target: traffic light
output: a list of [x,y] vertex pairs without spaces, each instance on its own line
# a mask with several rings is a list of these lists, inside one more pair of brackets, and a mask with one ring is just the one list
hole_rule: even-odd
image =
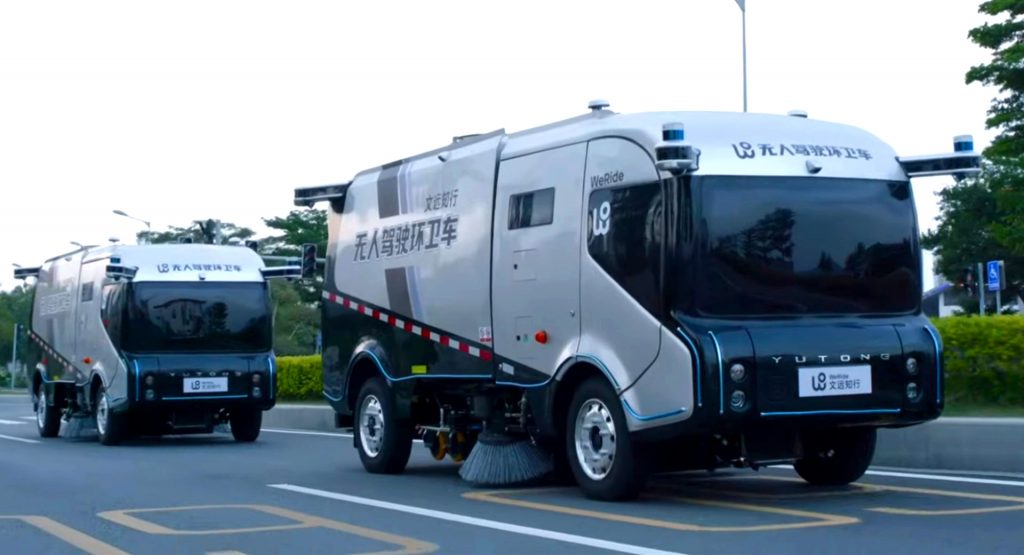
[[302,247],[301,274],[302,278],[305,279],[313,278],[316,272],[317,254],[317,244],[303,244]]
[[960,279],[958,285],[960,287],[970,296],[975,296],[977,292],[977,282],[975,278],[974,272],[971,267],[964,267],[961,271]]
[[258,248],[259,244],[258,241],[254,240],[245,240],[244,243],[246,247],[254,251],[254,252],[258,252]]

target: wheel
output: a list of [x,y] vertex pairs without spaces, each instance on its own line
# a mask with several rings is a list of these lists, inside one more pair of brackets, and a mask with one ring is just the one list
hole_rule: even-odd
[[648,467],[629,434],[620,400],[608,383],[601,378],[590,378],[581,384],[574,394],[568,413],[566,428],[566,453],[574,477],[586,496],[595,499],[611,501],[635,498],[645,485],[648,475]]
[[40,436],[46,438],[52,438],[58,436],[60,429],[60,411],[57,407],[52,405],[47,401],[45,391],[41,384],[36,392],[36,417],[37,429]]
[[395,414],[396,406],[393,393],[380,377],[373,377],[363,385],[357,398],[356,429],[354,434],[356,446],[364,468],[371,473],[394,474],[401,473],[407,465],[411,452],[413,436],[413,427],[409,421],[398,419]]
[[231,433],[236,441],[241,442],[252,442],[256,440],[260,433],[262,421],[262,410],[247,408],[232,411],[229,416]]
[[875,428],[837,429],[805,435],[803,439],[804,457],[794,463],[794,469],[807,482],[814,485],[846,485],[860,478],[870,465],[875,450],[877,433]]
[[124,420],[123,415],[116,414],[111,411],[109,397],[104,386],[100,386],[96,394],[95,411],[95,421],[100,443],[104,445],[115,445],[121,442],[125,434]]

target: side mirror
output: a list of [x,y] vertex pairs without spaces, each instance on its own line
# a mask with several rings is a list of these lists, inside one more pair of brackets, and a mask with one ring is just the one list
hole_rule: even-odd
[[303,244],[302,249],[301,276],[304,279],[311,279],[316,275],[317,253],[317,244]]

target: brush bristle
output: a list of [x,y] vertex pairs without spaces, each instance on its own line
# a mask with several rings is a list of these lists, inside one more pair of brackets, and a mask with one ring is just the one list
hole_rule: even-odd
[[458,473],[464,480],[476,486],[506,486],[525,483],[541,478],[553,470],[553,463],[548,453],[528,440],[512,440],[506,435],[478,440]]
[[81,439],[90,438],[96,435],[97,433],[94,421],[90,418],[74,417],[69,420],[62,423],[61,437],[69,439]]

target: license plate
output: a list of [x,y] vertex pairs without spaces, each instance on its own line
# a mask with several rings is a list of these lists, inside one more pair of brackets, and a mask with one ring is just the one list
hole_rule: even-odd
[[816,397],[872,394],[871,369],[870,365],[851,365],[849,366],[835,366],[803,367],[799,368],[799,397]]
[[185,378],[183,381],[183,387],[184,393],[197,393],[220,392],[224,392],[228,391],[228,377],[214,377],[212,378]]

